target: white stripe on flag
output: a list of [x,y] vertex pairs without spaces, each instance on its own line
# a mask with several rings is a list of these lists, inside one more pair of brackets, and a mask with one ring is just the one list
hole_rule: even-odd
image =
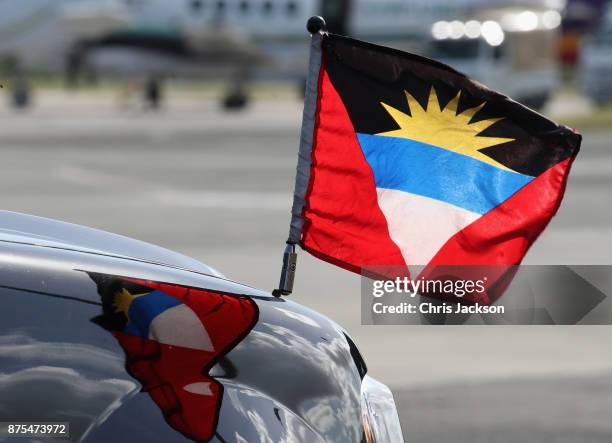
[[455,234],[480,217],[481,215],[438,200],[397,190],[377,188],[378,203],[387,221],[390,237],[398,246],[407,265],[426,265],[447,241]]

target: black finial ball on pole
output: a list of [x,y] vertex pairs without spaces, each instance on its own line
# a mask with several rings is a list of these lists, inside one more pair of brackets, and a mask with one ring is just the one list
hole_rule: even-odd
[[307,26],[306,26],[309,33],[314,34],[326,30],[326,23],[322,16],[314,16],[309,18],[307,22]]

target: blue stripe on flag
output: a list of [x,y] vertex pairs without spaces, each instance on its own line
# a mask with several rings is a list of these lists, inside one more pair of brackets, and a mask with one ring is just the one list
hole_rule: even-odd
[[150,293],[134,299],[130,305],[129,310],[129,321],[125,327],[123,332],[133,335],[141,336],[148,339],[150,324],[154,318],[163,312],[182,303],[175,298],[158,290]]
[[395,189],[439,200],[480,214],[484,214],[498,205],[531,181],[533,177],[501,169],[465,155],[409,139],[375,135],[357,134],[359,142],[367,160],[373,171],[377,188]]

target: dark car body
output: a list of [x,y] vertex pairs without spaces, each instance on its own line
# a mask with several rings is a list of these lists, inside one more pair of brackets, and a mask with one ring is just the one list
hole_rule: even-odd
[[[174,400],[163,375],[158,387],[139,367],[139,361],[119,335],[104,327],[103,289],[107,284],[146,285],[194,293],[202,289],[236,302],[253,303],[253,322],[211,361],[211,368],[203,368],[201,375],[210,376],[219,387],[216,417],[202,417],[210,422],[214,429],[210,442],[361,442],[364,435],[360,403],[361,382],[367,371],[358,351],[346,333],[329,319],[294,302],[224,279],[212,268],[178,254],[127,238],[60,222],[8,212],[0,212],[0,422],[70,422],[70,438],[56,441],[91,442],[178,442],[198,439],[190,433],[190,421],[182,418],[186,407],[180,396]],[[39,437],[29,441],[53,441]],[[0,441],[13,440],[5,434]]]

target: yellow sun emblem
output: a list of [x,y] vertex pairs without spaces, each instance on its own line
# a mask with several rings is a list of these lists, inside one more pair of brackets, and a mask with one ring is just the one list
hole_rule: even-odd
[[461,91],[442,109],[440,106],[435,88],[432,85],[426,109],[422,108],[418,101],[408,92],[404,90],[411,115],[407,114],[381,102],[381,104],[399,126],[397,130],[381,133],[376,135],[406,138],[432,145],[468,156],[505,170],[511,170],[480,151],[481,149],[512,141],[514,139],[482,136],[478,134],[503,119],[499,118],[486,119],[470,123],[475,114],[483,108],[486,102],[457,114]]
[[143,293],[144,294],[132,294],[126,289],[124,288],[116,293],[113,302],[113,306],[115,309],[115,313],[123,313],[129,321],[129,310],[131,303],[137,298],[147,294]]

